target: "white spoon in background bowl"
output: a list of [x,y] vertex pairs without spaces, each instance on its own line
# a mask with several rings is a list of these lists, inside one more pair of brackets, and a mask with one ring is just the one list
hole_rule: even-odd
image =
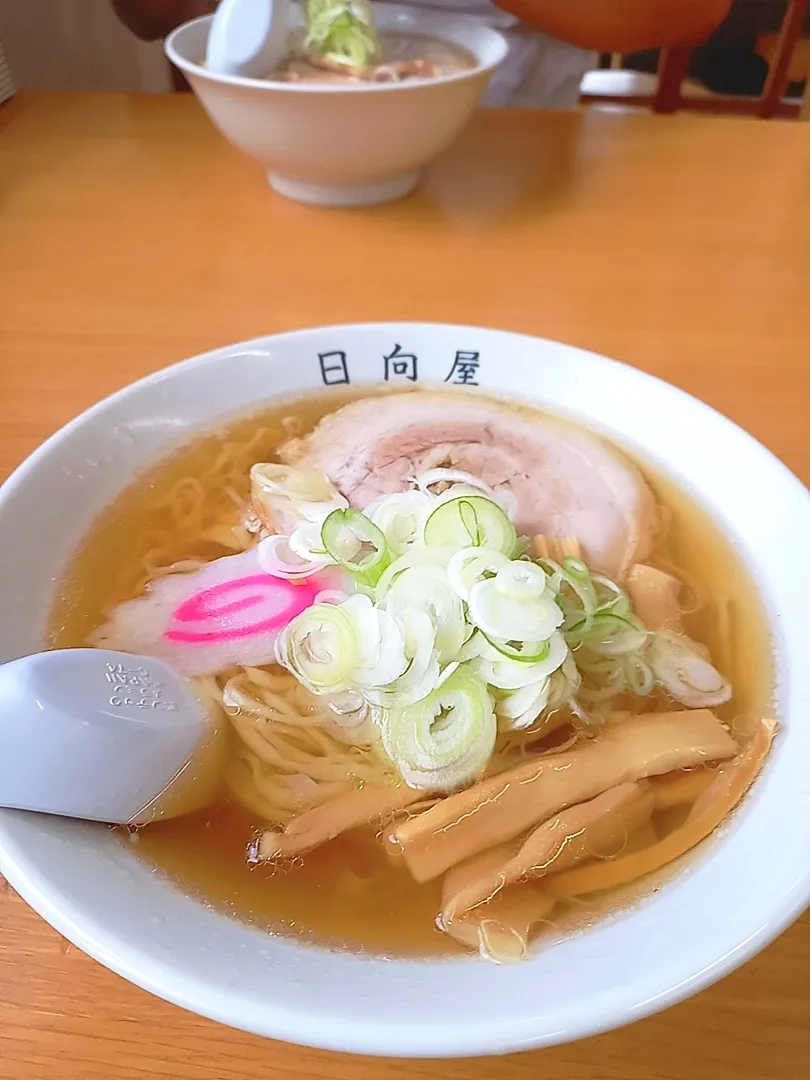
[[288,54],[291,22],[290,0],[221,0],[212,21],[206,47],[206,67],[214,74],[237,76],[259,79],[264,78],[282,62]]
[[189,813],[208,805],[220,791],[227,739],[217,709],[195,698],[185,681],[164,664],[151,658],[99,649],[67,649],[34,654],[0,666],[0,807],[17,809],[116,824],[140,825]]

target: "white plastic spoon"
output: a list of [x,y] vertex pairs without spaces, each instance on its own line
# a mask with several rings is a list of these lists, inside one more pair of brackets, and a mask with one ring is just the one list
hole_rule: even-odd
[[291,19],[290,0],[221,0],[211,23],[207,45],[206,65],[210,71],[219,74],[259,78],[267,77],[288,55]]
[[97,649],[73,649],[39,653],[0,666],[0,806],[118,824],[142,824],[199,810],[215,798],[221,783],[227,737],[216,708],[207,708],[189,691],[188,684],[163,663],[147,657]]

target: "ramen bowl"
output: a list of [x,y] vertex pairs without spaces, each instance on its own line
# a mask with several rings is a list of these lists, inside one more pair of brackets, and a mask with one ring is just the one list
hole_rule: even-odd
[[302,202],[337,207],[369,205],[399,199],[416,187],[421,169],[449,145],[465,126],[493,71],[506,55],[508,45],[501,34],[467,17],[420,11],[392,4],[375,4],[375,14],[380,31],[401,31],[438,38],[467,50],[476,61],[469,69],[429,79],[390,83],[353,83],[339,84],[283,83],[214,74],[203,65],[211,17],[204,17],[177,28],[165,42],[168,58],[183,71],[211,120],[229,142],[264,165],[270,185],[283,196]]
[[749,568],[770,621],[777,676],[775,709],[782,729],[760,778],[729,822],[659,891],[515,965],[495,966],[472,956],[455,959],[396,959],[335,950],[268,933],[189,896],[138,858],[134,847],[104,826],[9,811],[0,812],[0,871],[30,905],[75,945],[137,985],[196,1013],[261,1035],[312,1046],[370,1054],[427,1057],[492,1054],[555,1044],[605,1031],[665,1008],[712,983],[754,955],[798,916],[810,899],[810,683],[807,597],[810,593],[810,496],[802,484],[762,446],[719,414],[687,395],[637,370],[570,347],[524,336],[469,327],[382,324],[316,329],[263,338],[204,354],[144,379],[98,404],[55,435],[20,466],[0,491],[0,549],[3,553],[0,659],[7,661],[42,647],[59,574],[99,514],[140,471],[196,435],[285,398],[351,386],[361,391],[384,383],[386,357],[396,345],[419,361],[400,377],[433,384],[456,383],[538,405],[596,428],[672,478],[710,511]]

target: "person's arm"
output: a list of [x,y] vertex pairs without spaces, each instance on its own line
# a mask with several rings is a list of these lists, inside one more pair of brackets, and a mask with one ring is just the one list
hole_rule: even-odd
[[499,7],[551,35],[575,45],[602,53],[628,53],[661,46],[698,44],[704,41],[728,15],[732,0],[495,0]]
[[165,37],[180,24],[196,17],[212,12],[216,7],[216,0],[111,0],[112,6],[121,21],[139,38],[150,41]]

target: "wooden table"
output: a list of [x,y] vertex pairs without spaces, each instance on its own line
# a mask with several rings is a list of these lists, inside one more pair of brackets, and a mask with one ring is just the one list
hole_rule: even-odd
[[[223,144],[190,97],[54,96],[21,97],[0,111],[0,471],[4,474],[73,414],[138,376],[197,352],[246,337],[307,325],[357,320],[402,319],[472,322],[549,336],[606,353],[662,376],[705,399],[751,431],[803,478],[810,481],[810,127],[788,123],[610,114],[482,114],[454,149],[431,171],[421,194],[392,207],[348,213],[309,209],[278,199],[266,188],[261,170]],[[445,1063],[408,1063],[333,1056],[267,1042],[202,1020],[143,993],[68,946],[9,890],[0,893],[0,1076],[5,1080],[403,1080],[799,1080],[810,1075],[810,918],[806,917],[746,968],[688,1003],[620,1032],[563,1048],[504,1059]]]

